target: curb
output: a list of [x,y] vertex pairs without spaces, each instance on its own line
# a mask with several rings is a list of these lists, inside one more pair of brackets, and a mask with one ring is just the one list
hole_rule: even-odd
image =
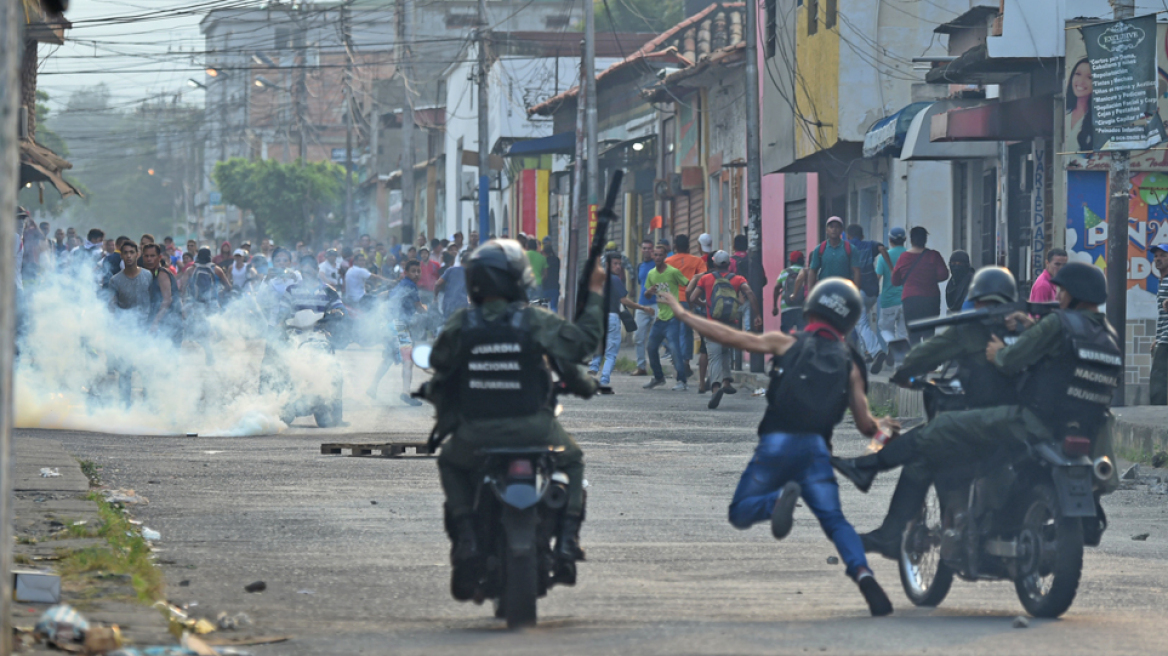
[[1168,427],[1158,425],[1133,423],[1117,417],[1112,429],[1112,438],[1115,449],[1130,452],[1144,453],[1149,455],[1168,450]]

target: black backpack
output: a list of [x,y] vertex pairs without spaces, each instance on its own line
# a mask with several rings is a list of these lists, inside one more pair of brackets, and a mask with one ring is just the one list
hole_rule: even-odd
[[735,263],[735,266],[737,275],[743,276],[748,282],[750,279],[750,262],[749,257],[745,257],[736,255],[733,255],[732,258]]
[[772,380],[767,392],[768,407],[781,408],[786,431],[814,433],[830,439],[834,426],[842,419],[848,407],[848,394],[850,367],[854,360],[847,343],[819,337],[809,332],[795,334],[797,342],[780,358],[773,361],[771,374]]
[[196,264],[194,273],[192,274],[191,287],[194,300],[201,303],[216,303],[218,300],[218,291],[217,286],[219,282],[216,274],[214,270],[215,265],[204,265]]

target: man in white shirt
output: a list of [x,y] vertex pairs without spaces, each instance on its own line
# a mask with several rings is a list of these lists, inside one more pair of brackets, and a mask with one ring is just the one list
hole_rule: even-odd
[[342,278],[339,267],[337,263],[338,257],[338,250],[331,248],[325,252],[325,260],[319,264],[318,275],[320,281],[340,291],[342,286]]
[[387,278],[371,273],[366,267],[366,256],[362,253],[358,253],[355,257],[352,266],[348,268],[345,274],[344,297],[345,303],[351,305],[359,304],[366,295],[365,284],[370,278],[388,282]]

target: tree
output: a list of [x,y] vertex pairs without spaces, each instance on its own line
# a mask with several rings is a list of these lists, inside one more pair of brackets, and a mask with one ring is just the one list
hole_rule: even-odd
[[300,161],[285,164],[273,160],[251,161],[240,157],[215,164],[212,177],[225,202],[253,214],[257,229],[265,236],[270,237],[280,243],[290,243],[307,237],[312,224],[312,217],[336,209],[343,193],[345,172],[342,166],[329,162],[304,163]]
[[684,19],[684,0],[605,0],[594,5],[596,31],[648,32],[660,33],[672,28]]
[[[38,89],[36,93],[36,116],[35,120],[36,130],[35,139],[36,143],[47,148],[63,158],[68,158],[69,149],[63,138],[48,126],[49,108],[47,104],[49,97],[48,92]],[[46,188],[42,193],[42,189],[36,186],[20,189],[18,195],[18,204],[34,211],[41,210],[53,216],[59,216],[67,206],[69,199],[63,199],[50,183],[46,182],[42,184]],[[87,196],[89,191],[71,175],[62,176]]]

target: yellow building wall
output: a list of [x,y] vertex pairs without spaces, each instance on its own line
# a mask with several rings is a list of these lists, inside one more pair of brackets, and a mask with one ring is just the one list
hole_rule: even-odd
[[[796,105],[798,112],[795,122],[795,142],[796,158],[803,158],[834,145],[838,140],[840,80],[840,40],[838,32],[838,24],[830,30],[824,28],[825,1],[810,3],[805,0],[797,11],[796,44]],[[816,34],[808,35],[808,5],[818,6],[818,28]]]

